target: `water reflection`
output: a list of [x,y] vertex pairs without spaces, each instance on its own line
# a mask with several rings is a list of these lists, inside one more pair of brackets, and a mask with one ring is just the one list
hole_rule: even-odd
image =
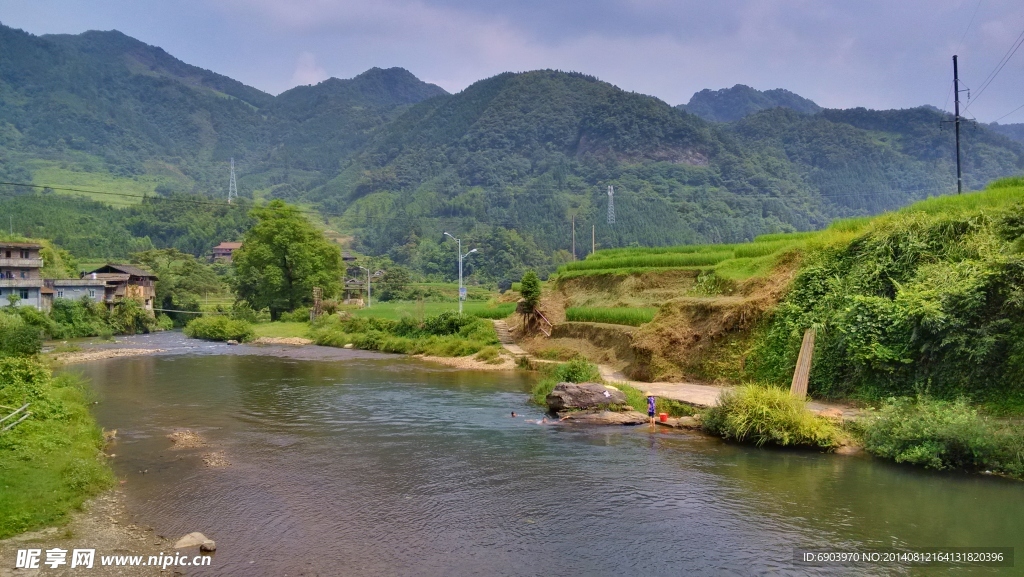
[[[792,567],[792,548],[837,545],[1023,545],[1021,485],[985,478],[930,474],[864,459],[749,449],[696,435],[636,428],[587,428],[526,423],[541,413],[525,404],[529,377],[521,374],[480,374],[434,367],[404,359],[354,358],[329,362],[248,356],[209,355],[119,359],[79,367],[96,382],[100,423],[122,431],[115,468],[127,483],[132,510],[166,536],[200,530],[219,541],[213,574],[533,575],[550,572],[593,575],[730,574],[887,574],[878,568],[858,572]],[[203,468],[197,452],[172,452],[164,436],[178,426],[197,429],[233,463],[225,469]],[[526,418],[508,418],[513,409]]]

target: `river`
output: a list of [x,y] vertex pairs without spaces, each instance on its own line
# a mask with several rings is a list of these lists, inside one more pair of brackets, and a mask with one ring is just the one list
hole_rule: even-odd
[[[526,403],[530,374],[469,372],[431,365],[409,358],[314,347],[237,347],[188,341],[176,334],[131,339],[133,345],[168,348],[164,355],[98,361],[68,368],[91,379],[96,395],[95,413],[102,427],[119,430],[112,463],[126,490],[129,510],[141,522],[172,538],[199,530],[219,543],[212,565],[196,575],[748,575],[1015,574],[1013,568],[942,571],[875,566],[834,568],[794,566],[794,547],[1013,546],[1024,552],[1024,485],[998,478],[923,471],[870,459],[736,446],[700,435],[661,429],[535,424],[542,412]],[[165,435],[183,427],[200,433],[211,446],[176,452]],[[230,466],[205,467],[202,454],[220,452]]]

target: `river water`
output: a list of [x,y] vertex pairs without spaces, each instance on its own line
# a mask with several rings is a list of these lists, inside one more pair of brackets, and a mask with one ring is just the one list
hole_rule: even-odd
[[[463,372],[406,358],[332,349],[203,345],[173,335],[135,338],[134,345],[169,348],[165,355],[104,360],[70,368],[91,378],[98,402],[94,409],[101,426],[119,430],[113,465],[126,490],[130,512],[142,523],[171,538],[199,530],[219,543],[212,565],[199,575],[750,575],[1017,574],[1014,569],[901,569],[896,567],[820,568],[793,565],[793,547],[1012,546],[1024,552],[1024,485],[992,477],[934,473],[869,459],[735,446],[696,434],[657,429],[534,424],[541,412],[527,403],[530,374]],[[210,447],[173,451],[166,435],[182,427],[201,433]],[[202,455],[220,451],[230,466],[205,467]]]

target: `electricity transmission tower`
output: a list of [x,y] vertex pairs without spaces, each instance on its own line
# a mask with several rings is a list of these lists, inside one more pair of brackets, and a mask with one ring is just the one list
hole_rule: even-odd
[[615,224],[614,194],[613,186],[610,185],[607,192],[608,196],[607,220],[607,224]]
[[232,156],[230,166],[230,176],[228,196],[228,203],[230,204],[233,198],[237,198],[238,196],[236,178],[234,166],[233,157]]

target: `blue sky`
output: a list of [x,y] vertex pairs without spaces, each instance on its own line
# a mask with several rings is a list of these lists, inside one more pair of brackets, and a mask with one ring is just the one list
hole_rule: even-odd
[[[746,84],[760,89],[787,88],[829,107],[904,108],[928,103],[951,110],[951,55],[960,54],[962,79],[976,98],[966,112],[987,123],[1024,104],[1024,47],[1016,54],[980,96],[981,84],[1024,30],[1024,3],[1017,0],[715,0],[591,0],[586,2],[470,0],[168,0],[161,2],[82,0],[0,0],[0,22],[37,34],[116,29],[165,50],[188,63],[207,68],[275,94],[299,84],[315,83],[332,76],[346,79],[374,66],[400,66],[455,93],[477,80],[503,72],[550,68],[586,72],[631,91],[654,95],[672,104],[685,103],[696,90]],[[1001,122],[1024,122],[1024,107]]]

